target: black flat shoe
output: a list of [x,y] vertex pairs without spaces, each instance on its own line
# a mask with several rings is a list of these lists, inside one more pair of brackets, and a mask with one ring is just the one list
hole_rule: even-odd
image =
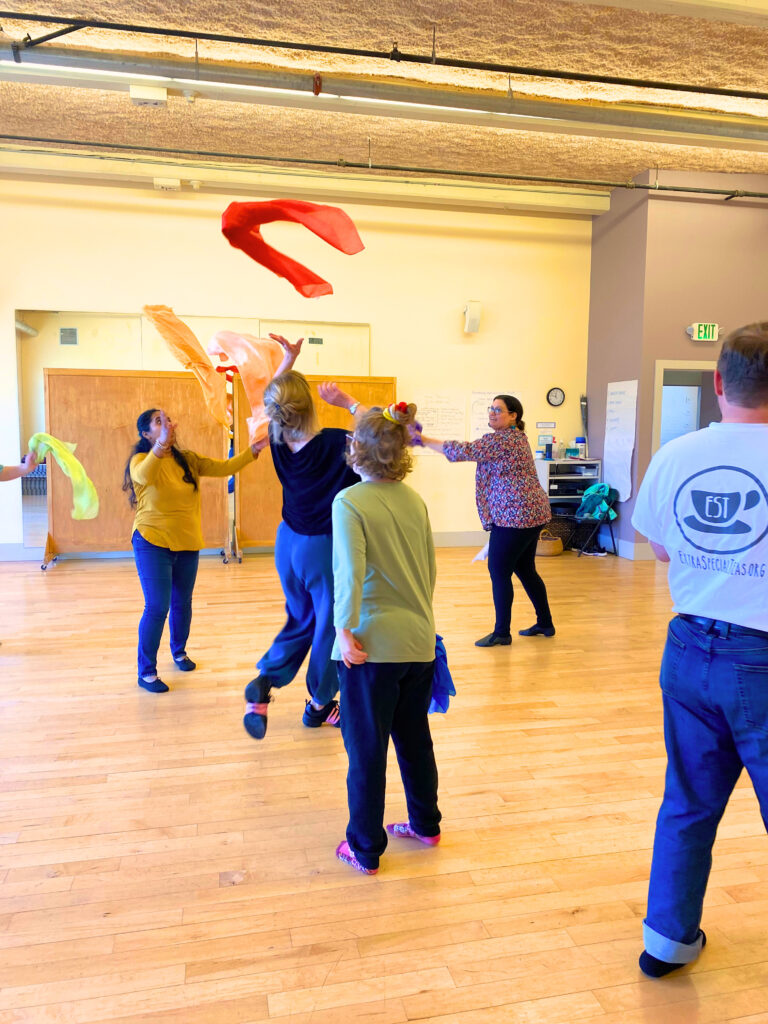
[[157,678],[151,681],[144,680],[140,675],[138,678],[138,685],[148,691],[154,693],[164,693],[169,691],[169,688],[161,679]]
[[186,654],[178,659],[174,659],[174,663],[177,668],[182,671],[187,672],[195,670],[197,666],[195,662],[193,662]]
[[492,632],[475,642],[475,646],[481,647],[504,646],[512,644],[511,635],[498,635]]
[[[640,968],[646,976],[653,978],[660,978],[687,965],[683,963],[673,963],[661,960],[654,957],[645,950],[639,958],[639,964]],[[700,929],[700,933],[702,940],[702,950],[706,944],[706,934]]]
[[244,693],[245,701],[251,703],[268,703],[270,699],[271,682],[262,676],[258,676],[247,684]]
[[267,728],[267,713],[268,705],[272,699],[270,695],[271,685],[267,679],[259,676],[248,684],[245,690],[246,708],[246,713],[243,719],[243,725],[247,733],[253,738],[259,740],[264,738]]
[[551,637],[555,635],[555,630],[554,626],[544,627],[535,624],[532,626],[523,630],[519,630],[518,636],[540,636]]

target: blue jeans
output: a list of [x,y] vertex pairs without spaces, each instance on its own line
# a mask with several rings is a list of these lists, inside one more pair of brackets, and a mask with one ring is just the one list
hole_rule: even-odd
[[157,654],[165,622],[170,610],[170,645],[173,659],[183,657],[190,629],[192,612],[192,597],[199,561],[199,551],[177,551],[151,544],[137,530],[133,532],[132,541],[136,565],[145,600],[144,611],[139,625],[138,676],[154,675],[157,670]]
[[435,661],[426,663],[367,663],[347,669],[342,662],[337,662],[342,701],[341,730],[349,761],[347,780],[349,820],[346,836],[349,845],[363,866],[375,869],[388,843],[384,825],[387,754],[390,736],[393,740],[405,793],[410,825],[418,833],[425,836],[438,836],[441,817],[437,802],[438,778],[428,718]]
[[277,531],[275,550],[275,563],[286,600],[287,621],[257,665],[259,671],[275,688],[285,686],[294,679],[307,655],[311,651],[306,677],[306,685],[311,698],[319,705],[326,705],[338,692],[338,680],[335,665],[330,658],[335,637],[333,611],[332,535],[328,534],[308,536],[294,532],[285,522],[281,522]]
[[668,759],[664,796],[657,822],[644,933],[645,948],[653,957],[673,963],[689,963],[699,955],[702,942],[699,926],[711,862],[711,851],[720,819],[743,767],[747,769],[755,789],[764,823],[768,829],[768,637],[725,635],[677,617],[670,622],[662,663],[660,679],[663,696],[665,742]]

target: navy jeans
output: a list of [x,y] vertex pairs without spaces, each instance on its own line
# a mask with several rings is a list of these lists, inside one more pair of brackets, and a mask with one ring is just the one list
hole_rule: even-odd
[[286,600],[287,621],[257,665],[258,670],[275,687],[285,686],[294,679],[307,655],[311,651],[306,677],[307,690],[314,701],[324,706],[338,693],[338,676],[331,656],[335,635],[333,611],[332,535],[328,534],[308,536],[294,532],[284,521],[278,527],[275,549],[275,563]]
[[699,928],[716,830],[743,766],[748,770],[757,795],[764,823],[768,829],[768,637],[725,635],[677,617],[670,622],[661,668],[665,738],[668,760],[664,797],[657,821],[644,934],[645,948],[653,957],[673,963],[689,963],[699,955],[702,941]]
[[492,524],[489,541],[488,567],[491,578],[496,619],[493,633],[502,636],[508,636],[510,631],[513,596],[512,573],[517,575],[534,607],[536,614],[537,625],[546,628],[553,626],[545,584],[537,572],[535,565],[536,546],[542,526],[525,528],[503,527]]
[[349,761],[347,780],[349,820],[346,836],[350,848],[364,867],[376,868],[387,844],[387,835],[383,826],[385,803],[387,753],[390,736],[393,740],[405,793],[410,825],[417,833],[427,836],[438,836],[441,816],[437,803],[438,778],[428,718],[434,671],[433,661],[426,663],[367,663],[347,669],[342,662],[337,662],[341,693],[341,730]]
[[170,645],[173,659],[183,657],[190,629],[192,612],[192,597],[199,561],[199,551],[177,551],[151,544],[137,530],[133,532],[132,542],[136,565],[145,600],[144,610],[139,626],[138,661],[138,676],[150,676],[157,672],[157,654],[165,622],[170,610]]

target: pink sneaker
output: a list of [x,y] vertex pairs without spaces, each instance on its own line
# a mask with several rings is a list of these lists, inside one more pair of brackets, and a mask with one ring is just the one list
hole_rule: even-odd
[[360,872],[369,875],[377,874],[378,868],[367,868],[360,863],[354,853],[350,848],[347,841],[343,841],[336,849],[336,857]]
[[386,825],[386,829],[387,833],[395,837],[415,839],[429,846],[435,846],[440,842],[441,836],[439,833],[435,836],[424,836],[417,833],[413,830],[408,822],[402,823],[394,823]]

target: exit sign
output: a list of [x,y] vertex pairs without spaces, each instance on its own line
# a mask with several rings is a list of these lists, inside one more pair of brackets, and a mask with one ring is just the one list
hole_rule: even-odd
[[715,323],[694,323],[686,329],[688,334],[694,341],[717,341],[719,336],[719,325]]

